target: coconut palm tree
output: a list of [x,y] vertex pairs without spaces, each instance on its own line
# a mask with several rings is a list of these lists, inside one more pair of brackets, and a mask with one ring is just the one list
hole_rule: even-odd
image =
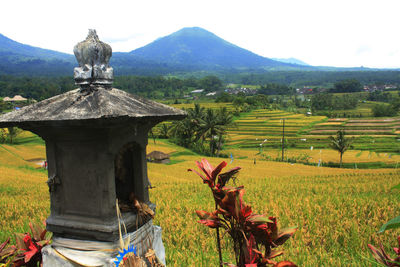
[[342,128],[342,130],[337,131],[336,137],[330,136],[329,139],[331,140],[330,147],[333,149],[338,151],[340,155],[340,169],[342,166],[342,159],[344,152],[348,149],[352,147],[352,145],[351,145],[354,139],[355,138],[346,138],[345,136],[345,132]]
[[198,132],[199,136],[202,140],[209,139],[210,151],[211,155],[215,155],[215,152],[219,153],[219,151],[222,147],[223,137],[226,133],[227,127],[232,124],[233,120],[233,116],[229,113],[225,107],[218,110],[207,109],[206,113],[202,119],[200,124],[200,128]]
[[159,127],[160,127],[159,130],[160,138],[162,138],[167,139],[169,136],[170,127],[165,123],[161,123]]
[[173,122],[173,123],[170,130],[177,142],[177,144],[185,147],[189,147],[193,140],[193,136],[195,135],[195,130],[192,123],[191,119],[187,117],[185,119]]
[[217,113],[213,110],[208,108],[205,114],[200,123],[200,128],[198,132],[198,135],[202,140],[209,139],[210,151],[211,155],[214,155],[217,145],[217,139],[219,134],[222,134],[223,130],[223,128],[219,123]]
[[218,110],[217,114],[218,118],[218,123],[222,126],[222,130],[219,134],[218,136],[217,153],[217,157],[222,147],[222,144],[224,141],[223,135],[225,135],[228,127],[234,124],[233,122],[234,116],[228,112],[227,108],[226,107],[222,107]]

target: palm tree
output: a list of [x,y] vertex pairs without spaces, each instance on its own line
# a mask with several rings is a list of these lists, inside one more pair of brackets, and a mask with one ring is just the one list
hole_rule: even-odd
[[221,107],[218,111],[217,115],[218,117],[218,123],[222,126],[222,130],[219,134],[218,138],[217,153],[217,157],[222,147],[223,139],[223,135],[227,134],[226,133],[227,127],[228,127],[234,124],[233,121],[234,118],[232,114],[229,113],[226,107]]
[[7,130],[8,128],[8,133],[9,141],[12,145],[14,141],[14,140],[21,131],[19,128],[15,127],[8,127]]
[[215,155],[216,150],[218,155],[221,148],[223,140],[223,136],[226,132],[227,127],[232,124],[233,120],[233,116],[227,111],[226,106],[216,111],[208,108],[205,114],[201,121],[199,130],[198,135],[202,140],[209,139],[210,151],[211,155]]
[[193,140],[193,137],[195,133],[195,129],[194,128],[191,120],[187,117],[185,119],[173,122],[171,127],[171,131],[172,135],[176,138],[178,145],[181,145],[185,147],[189,147]]
[[[196,132],[195,141],[196,142],[200,139],[201,125],[203,119],[205,115],[205,108],[200,106],[199,104],[195,104],[193,108],[188,109],[188,117],[191,122],[194,132]],[[204,140],[205,139],[201,140],[204,141]]]
[[342,166],[342,157],[344,153],[348,149],[352,147],[352,143],[354,138],[346,138],[345,136],[345,132],[342,128],[342,130],[337,131],[336,137],[330,136],[329,139],[331,140],[330,147],[333,149],[338,151],[340,155],[340,169]]
[[199,130],[198,135],[202,140],[209,138],[210,150],[211,155],[214,155],[215,153],[218,135],[223,133],[223,127],[219,124],[218,117],[215,111],[211,109],[207,109],[207,110],[204,117],[201,121]]
[[159,130],[160,138],[165,138],[166,140],[169,136],[170,127],[165,123],[162,123],[160,126]]

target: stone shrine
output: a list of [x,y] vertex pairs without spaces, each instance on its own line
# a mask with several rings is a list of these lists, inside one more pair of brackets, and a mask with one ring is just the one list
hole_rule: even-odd
[[[75,81],[79,88],[0,116],[0,127],[10,127],[15,126],[33,132],[45,140],[48,165],[48,183],[50,194],[51,212],[47,222],[47,228],[57,238],[67,238],[77,240],[92,240],[114,242],[119,238],[118,232],[119,226],[116,210],[116,199],[128,204],[132,196],[155,211],[155,205],[150,202],[148,193],[149,183],[147,175],[146,148],[149,130],[158,123],[165,120],[181,119],[186,116],[185,112],[141,97],[135,96],[118,89],[112,88],[113,70],[109,65],[112,51],[110,46],[100,41],[95,30],[90,30],[86,40],[77,44],[73,50],[80,66],[74,69]],[[128,232],[134,232],[151,219],[139,220],[137,213],[133,210],[121,213]]]

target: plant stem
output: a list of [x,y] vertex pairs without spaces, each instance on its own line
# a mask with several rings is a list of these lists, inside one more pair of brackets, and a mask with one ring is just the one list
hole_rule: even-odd
[[[217,226],[216,230],[217,238],[217,245],[219,256],[220,267],[224,266],[223,265],[222,256],[220,241],[220,239],[219,229]],[[215,208],[217,211],[218,207],[217,202],[215,202]]]

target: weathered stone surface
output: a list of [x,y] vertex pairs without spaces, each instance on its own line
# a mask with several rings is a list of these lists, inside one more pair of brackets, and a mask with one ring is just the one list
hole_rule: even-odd
[[74,78],[76,83],[82,87],[93,85],[103,85],[101,86],[111,87],[113,80],[113,69],[108,65],[112,54],[112,50],[111,46],[100,41],[95,30],[91,29],[86,39],[78,44],[74,47],[74,53],[80,66],[74,69]]
[[[166,105],[137,96],[115,88],[111,89],[98,88],[94,90],[83,93],[78,89],[67,92],[25,107],[19,110],[8,113],[0,116],[0,127],[16,126],[21,127],[33,125],[37,126],[41,125],[62,124],[62,125],[97,124],[118,123],[143,119],[151,119],[157,122],[163,120],[183,118],[186,114],[184,111],[170,107]],[[97,122],[92,120],[98,120]]]

